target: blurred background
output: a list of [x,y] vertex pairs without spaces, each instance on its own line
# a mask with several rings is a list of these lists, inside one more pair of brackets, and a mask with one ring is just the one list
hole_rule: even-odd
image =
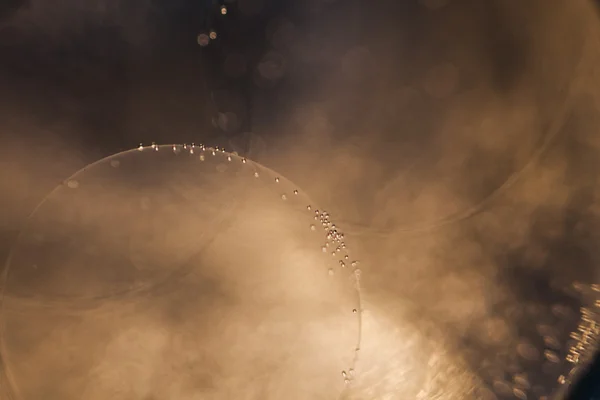
[[[0,6],[0,250],[4,260],[17,232],[38,202],[58,183],[92,161],[143,143],[199,143],[221,146],[252,158],[290,178],[330,211],[360,249],[365,266],[364,291],[390,338],[373,340],[373,358],[355,398],[373,399],[446,398],[543,398],[559,388],[573,365],[566,359],[581,337],[572,337],[582,319],[581,307],[594,311],[599,276],[598,227],[600,220],[599,153],[600,25],[596,3],[586,0],[485,0],[222,0],[142,0],[134,3],[121,0],[5,0]],[[405,372],[413,368],[401,361],[427,335],[449,355],[441,366],[423,349],[424,362],[435,374]],[[407,392],[399,376],[405,374],[429,382],[431,387]],[[405,341],[397,330],[406,325],[414,326],[415,341]]]

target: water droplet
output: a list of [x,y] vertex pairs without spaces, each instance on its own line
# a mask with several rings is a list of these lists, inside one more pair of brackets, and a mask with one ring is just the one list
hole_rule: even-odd
[[525,392],[522,389],[518,388],[514,388],[513,391],[514,396],[519,399],[523,400],[527,400],[527,396]]
[[203,154],[199,156],[200,161],[205,161],[205,157]]
[[67,186],[72,189],[75,189],[79,187],[79,182],[76,180],[72,179],[67,182]]
[[296,195],[298,195],[299,191],[298,190],[294,190],[293,194],[294,193]]
[[216,154],[216,153],[213,149],[212,154],[214,157]]
[[275,182],[278,183],[279,183],[280,179],[277,177],[276,179],[275,177]]
[[177,147],[175,146],[172,147],[173,152],[176,152],[177,151]]
[[353,309],[352,311],[355,315],[358,311],[357,309]]
[[322,248],[321,248],[323,253],[327,252],[327,247],[326,246],[322,246]]
[[555,350],[559,350],[561,347],[561,345],[559,341],[555,336],[548,335],[543,338],[545,346]]
[[507,382],[503,380],[495,380],[492,385],[494,392],[501,395],[505,396],[509,396],[512,394],[512,390],[510,384]]
[[194,154],[194,150],[192,147],[189,151],[190,154]]
[[339,265],[343,268],[345,268],[346,265],[344,261],[340,260],[339,263]]
[[307,210],[309,210],[310,211],[312,207],[309,205],[307,206]]
[[288,197],[284,194],[281,195],[282,200],[286,200],[287,198]]
[[242,158],[242,163],[246,164],[245,163],[247,162],[246,158]]
[[345,254],[344,259],[348,260],[350,258],[348,257],[350,256],[346,255]]
[[259,173],[257,172],[255,172],[254,175],[255,178],[259,178]]
[[120,161],[118,160],[111,160],[110,165],[115,168],[118,168],[120,165]]
[[227,161],[232,161],[232,160],[231,156],[228,156],[227,159]]
[[316,229],[315,225],[314,224],[310,225],[310,227],[311,231],[315,231]]
[[559,357],[556,353],[550,350],[545,350],[544,355],[548,361],[552,362],[553,363],[558,363],[560,362],[560,358]]
[[353,267],[357,267],[358,263],[358,261],[352,261],[351,266]]
[[539,355],[539,353],[537,349],[531,344],[527,342],[523,341],[517,345],[517,352],[521,358],[531,361],[534,361],[538,359]]
[[140,151],[144,150],[143,149],[143,145],[144,144],[140,143],[138,149]]
[[347,376],[347,375],[346,371],[342,371],[342,373],[341,371],[342,377],[346,378]]

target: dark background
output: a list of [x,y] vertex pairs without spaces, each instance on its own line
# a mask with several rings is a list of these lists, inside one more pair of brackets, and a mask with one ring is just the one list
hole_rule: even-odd
[[[304,1],[242,0],[226,3],[229,12],[222,16],[219,3],[206,0],[76,2],[12,1],[0,5],[0,215],[3,255],[29,212],[54,185],[91,161],[142,143],[208,143],[246,154],[290,177],[338,214],[368,253],[392,259],[416,257],[423,279],[409,287],[389,279],[406,273],[394,263],[379,263],[370,280],[371,288],[388,296],[427,297],[421,306],[435,317],[438,304],[427,292],[436,293],[446,272],[469,284],[469,274],[480,267],[490,286],[501,288],[499,297],[490,296],[486,315],[505,315],[507,304],[552,306],[556,301],[577,311],[582,301],[561,289],[575,282],[597,282],[598,166],[597,108],[598,22],[592,2],[542,1],[410,0],[406,1],[310,0]],[[454,330],[456,347],[472,355],[473,369],[479,370],[483,353],[493,352],[475,327],[460,319],[442,318]],[[528,336],[530,315],[511,316],[511,323]],[[203,48],[197,43],[197,35],[215,29],[218,37]],[[447,291],[449,305],[466,295]],[[431,246],[444,255],[430,255]],[[541,376],[542,386],[554,385]]]

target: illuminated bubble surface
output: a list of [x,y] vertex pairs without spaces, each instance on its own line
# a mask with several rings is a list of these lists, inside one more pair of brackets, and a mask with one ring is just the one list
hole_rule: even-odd
[[[290,182],[266,168],[221,150],[191,145],[151,146],[120,153],[84,168],[55,189],[32,214],[9,258],[3,304],[2,346],[11,398],[18,399],[109,399],[146,400],[152,398],[207,399],[334,399],[351,387],[360,340],[361,312],[358,276],[352,268],[340,268],[339,260],[352,259],[343,235],[326,211],[317,211],[305,194]],[[321,252],[321,246],[336,249],[334,256]]]

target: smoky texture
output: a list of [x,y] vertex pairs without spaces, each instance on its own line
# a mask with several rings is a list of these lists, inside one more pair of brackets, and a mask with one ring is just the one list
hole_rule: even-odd
[[[581,318],[580,308],[595,304],[589,286],[598,282],[599,171],[598,27],[596,5],[585,0],[524,2],[460,0],[363,1],[317,0],[284,2],[249,0],[228,3],[226,15],[210,2],[159,2],[144,0],[132,7],[121,1],[28,1],[4,2],[0,9],[0,237],[4,256],[33,208],[58,183],[95,159],[144,143],[206,143],[238,151],[289,177],[329,210],[360,250],[366,296],[363,368],[348,399],[395,398],[455,398],[550,395],[571,366],[565,359]],[[158,308],[148,323],[152,332],[122,333],[127,338],[145,334],[158,355],[171,326],[185,326],[186,300],[195,288],[183,286],[178,300]],[[208,278],[206,296],[216,298],[225,309],[238,301]],[[199,385],[209,386],[214,377],[208,369],[194,372]],[[213,29],[217,35],[201,46],[197,34],[208,36]],[[120,347],[106,350],[117,360]]]

